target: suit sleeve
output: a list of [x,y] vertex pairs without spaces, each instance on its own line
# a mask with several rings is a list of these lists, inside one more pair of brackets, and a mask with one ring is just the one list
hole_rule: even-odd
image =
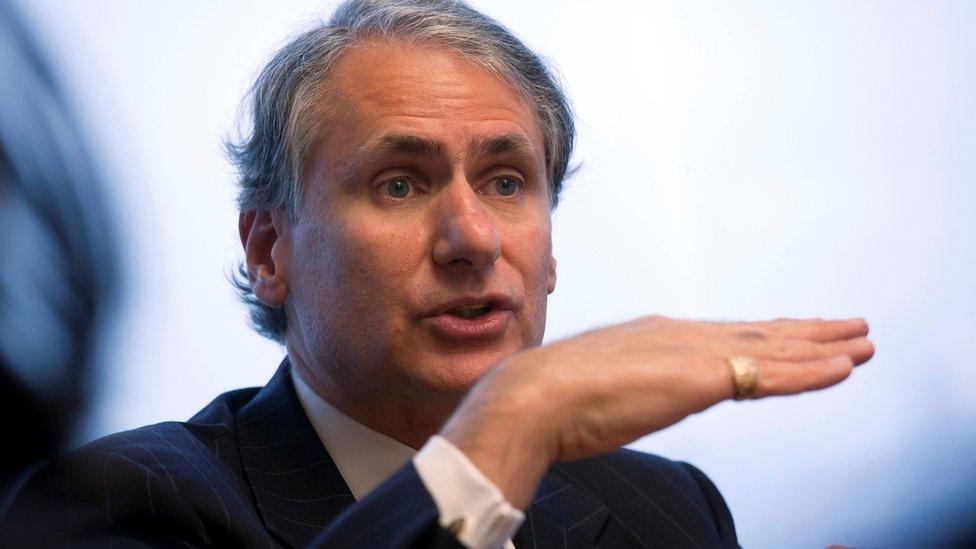
[[737,536],[730,510],[720,492],[711,480],[700,470],[688,463],[680,463],[688,470],[701,489],[707,502],[721,540],[722,547],[739,547]]
[[310,547],[331,548],[350,548],[373,547],[400,548],[464,549],[453,532],[441,526],[436,506],[412,462],[406,465],[365,498],[345,511],[337,518],[311,543]]

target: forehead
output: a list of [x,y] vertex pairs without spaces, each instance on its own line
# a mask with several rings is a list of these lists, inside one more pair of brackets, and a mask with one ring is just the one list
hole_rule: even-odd
[[375,40],[355,45],[340,57],[333,69],[329,92],[334,110],[330,115],[333,136],[341,136],[347,144],[354,140],[362,143],[388,132],[414,134],[444,142],[448,148],[467,146],[472,141],[502,135],[520,135],[536,149],[540,156],[544,156],[544,143],[535,114],[526,100],[502,79],[453,52],[433,45],[404,43]]

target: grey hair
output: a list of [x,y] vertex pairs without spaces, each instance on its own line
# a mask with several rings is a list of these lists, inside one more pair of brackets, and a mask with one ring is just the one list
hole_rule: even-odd
[[[248,95],[250,128],[246,135],[226,143],[227,154],[239,171],[238,207],[241,211],[282,209],[294,219],[298,216],[301,199],[300,174],[308,152],[325,129],[319,128],[323,88],[337,59],[353,45],[371,39],[433,44],[457,52],[460,56],[504,80],[521,95],[534,110],[544,140],[546,168],[552,207],[556,206],[564,180],[569,174],[568,166],[575,136],[573,116],[568,100],[547,65],[501,24],[458,0],[348,0],[339,6],[328,22],[300,34],[277,52],[258,76]],[[283,344],[287,323],[284,307],[267,307],[251,292],[246,265],[242,262],[231,278],[243,302],[249,307],[252,326],[261,334]]]

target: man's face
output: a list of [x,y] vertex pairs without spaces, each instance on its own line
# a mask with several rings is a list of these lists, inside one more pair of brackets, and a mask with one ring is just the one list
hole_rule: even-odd
[[407,396],[460,396],[491,366],[522,348],[539,344],[543,338],[547,296],[555,285],[555,264],[551,254],[550,209],[542,137],[533,113],[524,101],[502,81],[452,53],[423,46],[379,42],[363,44],[344,54],[333,70],[333,86],[322,103],[328,105],[327,136],[316,144],[303,171],[302,212],[280,243],[288,247],[288,345],[322,383],[360,397],[393,392]]

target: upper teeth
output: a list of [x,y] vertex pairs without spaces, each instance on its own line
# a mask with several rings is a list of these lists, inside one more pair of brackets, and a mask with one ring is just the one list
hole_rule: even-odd
[[476,305],[478,306],[458,307],[453,311],[455,314],[464,318],[471,318],[480,315],[487,311],[488,305]]

